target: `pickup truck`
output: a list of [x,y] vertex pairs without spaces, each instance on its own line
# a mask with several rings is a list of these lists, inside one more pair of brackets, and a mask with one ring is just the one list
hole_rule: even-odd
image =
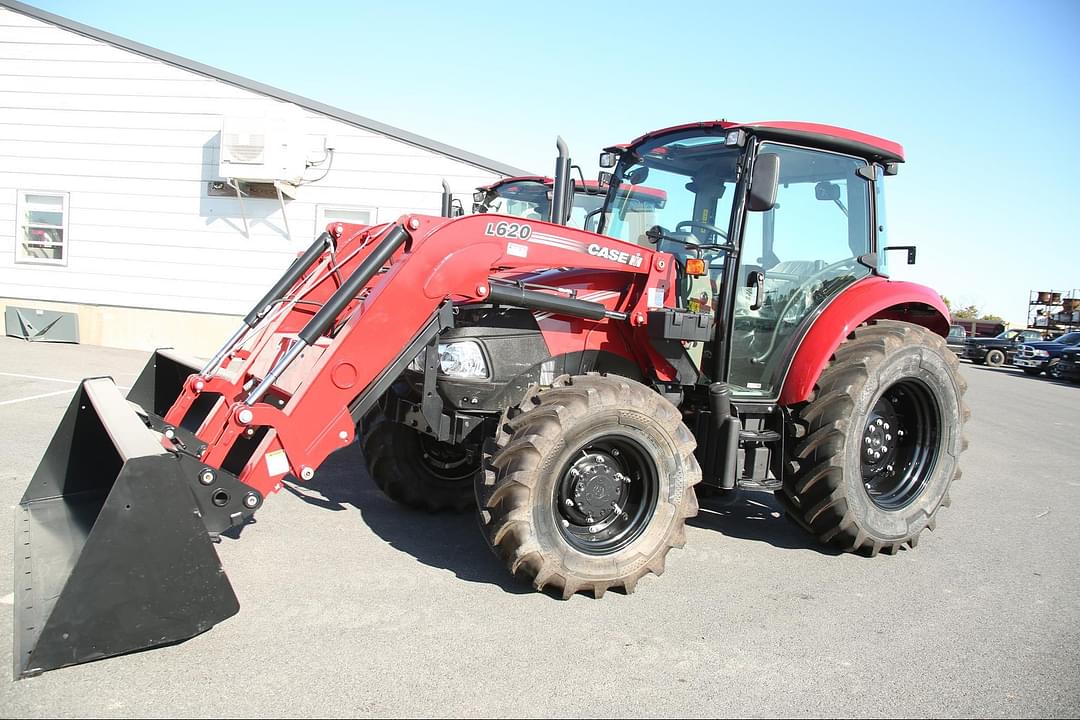
[[977,364],[998,367],[1005,365],[1019,349],[1022,344],[1030,342],[1039,342],[1043,340],[1043,333],[1037,330],[1025,329],[1011,329],[1003,332],[992,338],[970,338],[965,341],[963,357]]
[[1045,371],[1049,377],[1060,378],[1059,366],[1065,350],[1080,345],[1080,331],[1065,334],[1052,341],[1027,343],[1020,346],[1013,357],[1013,365],[1019,367],[1026,373],[1030,375],[1038,375]]
[[962,356],[964,351],[965,342],[967,338],[967,331],[963,326],[953,324],[950,328],[947,338],[947,347],[957,355]]
[[1080,346],[1074,346],[1063,351],[1061,360],[1054,366],[1053,370],[1055,371],[1052,377],[1070,380],[1074,382],[1080,383]]

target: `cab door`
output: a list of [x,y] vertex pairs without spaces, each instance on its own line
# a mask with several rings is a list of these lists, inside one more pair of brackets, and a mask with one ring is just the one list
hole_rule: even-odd
[[841,154],[767,142],[761,144],[760,153],[776,153],[781,158],[776,206],[767,212],[749,212],[744,223],[737,277],[728,381],[734,396],[744,399],[776,399],[794,351],[817,311],[842,290],[872,272],[858,260],[871,251],[871,181],[856,173],[867,161]]

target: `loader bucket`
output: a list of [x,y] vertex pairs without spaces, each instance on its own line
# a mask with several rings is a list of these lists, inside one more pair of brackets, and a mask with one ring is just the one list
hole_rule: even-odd
[[164,417],[182,391],[184,383],[190,375],[199,371],[198,361],[175,352],[169,347],[156,350],[127,394],[127,399],[139,405],[146,411],[160,418]]
[[239,605],[210,540],[195,499],[184,478],[180,458],[162,448],[158,436],[148,429],[109,378],[85,379],[73,399],[16,512],[14,665],[16,680],[53,669],[184,640],[239,612]]

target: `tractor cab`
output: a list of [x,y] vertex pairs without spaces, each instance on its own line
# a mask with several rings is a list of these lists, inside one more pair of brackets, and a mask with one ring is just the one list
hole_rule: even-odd
[[[648,134],[628,145],[610,148],[601,155],[601,166],[615,169],[600,176],[610,187],[601,215],[598,232],[637,244],[652,244],[676,258],[679,305],[687,310],[711,314],[714,327],[731,329],[710,343],[696,343],[688,349],[705,376],[727,380],[735,398],[771,400],[777,397],[794,353],[814,317],[840,291],[872,273],[884,274],[883,222],[875,230],[874,209],[882,217],[881,179],[902,159],[899,148],[886,141],[826,126],[783,124],[740,125],[718,122],[673,128]],[[652,193],[664,192],[666,203],[643,209],[640,189],[646,182]]]

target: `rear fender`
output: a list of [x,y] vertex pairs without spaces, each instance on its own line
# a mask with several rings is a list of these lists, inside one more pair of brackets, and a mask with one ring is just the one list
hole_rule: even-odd
[[779,402],[785,406],[806,401],[834,352],[855,328],[866,321],[879,319],[898,320],[924,326],[943,337],[947,336],[949,328],[949,313],[939,295],[933,290],[919,284],[889,280],[879,277],[868,277],[852,285],[833,300],[822,312],[804,338],[795,355],[782,389]]

